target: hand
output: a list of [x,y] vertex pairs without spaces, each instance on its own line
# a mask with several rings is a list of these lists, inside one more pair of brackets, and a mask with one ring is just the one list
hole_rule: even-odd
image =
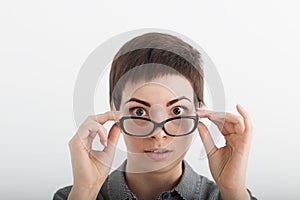
[[252,135],[252,124],[250,118],[245,109],[244,109],[239,105],[236,106],[237,110],[241,115],[242,117],[233,114],[203,110],[198,110],[197,112],[200,118],[207,118],[215,124],[225,138],[226,142],[225,147],[217,148],[207,127],[200,121],[198,125],[198,130],[206,151],[209,163],[210,170],[215,181],[219,188],[223,198],[226,199],[248,199],[249,196],[246,190],[245,182],[246,176],[246,171]]
[[[116,115],[116,112],[105,112],[107,113],[91,116],[90,116],[85,120],[69,143],[69,149],[70,149],[73,172],[74,183],[68,199],[96,199],[96,198],[101,187],[108,175],[111,167],[115,152],[115,148],[120,134],[120,128],[115,123],[110,130],[108,136],[106,129],[102,125],[109,120],[113,120]],[[106,147],[101,151],[92,150],[92,142],[96,135],[99,135],[100,142]]]

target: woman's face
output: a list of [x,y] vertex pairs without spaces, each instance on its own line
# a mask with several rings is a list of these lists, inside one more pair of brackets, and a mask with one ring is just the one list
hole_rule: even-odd
[[[135,84],[127,83],[123,92],[120,106],[120,110],[124,116],[134,116],[146,118],[149,118],[159,123],[167,119],[179,116],[196,116],[195,112],[195,108],[193,100],[194,92],[192,87],[188,80],[183,77],[176,75],[168,75],[163,77],[155,79],[149,82],[139,82]],[[161,170],[171,167],[181,162],[190,145],[194,134],[178,137],[168,136],[162,128],[156,128],[152,134],[145,137],[137,137],[124,134],[124,138],[127,148],[127,171],[136,172],[147,172]],[[175,133],[176,131],[174,127],[181,126],[181,122],[177,120],[165,125],[169,131]],[[133,130],[143,132],[148,125],[144,125],[148,121],[139,121],[133,124],[137,127]],[[128,124],[127,128],[130,129],[133,123]]]

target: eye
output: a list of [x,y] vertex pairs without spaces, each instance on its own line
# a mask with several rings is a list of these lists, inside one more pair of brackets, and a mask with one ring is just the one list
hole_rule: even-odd
[[184,111],[184,108],[183,108],[179,106],[172,108],[171,113],[172,111],[172,114],[178,115],[182,115]]
[[138,107],[130,109],[133,115],[141,117],[139,116],[142,116],[146,115],[146,113],[145,109],[144,109],[140,107]]

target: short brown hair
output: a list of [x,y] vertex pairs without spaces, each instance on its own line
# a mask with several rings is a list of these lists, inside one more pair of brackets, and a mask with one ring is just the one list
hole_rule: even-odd
[[[191,84],[194,90],[195,95],[194,100],[196,105],[203,101],[203,89],[204,85],[202,63],[200,52],[179,38],[175,36],[163,33],[154,33],[147,33],[132,39],[122,46],[115,56],[111,66],[109,88],[110,102],[114,104],[116,109],[119,110],[122,97],[122,92],[127,82],[129,81],[133,83],[142,80],[149,81],[162,76],[172,74],[180,75],[186,78]],[[167,66],[173,70],[166,70],[160,66],[163,65]],[[144,64],[146,67],[142,69],[138,67]],[[120,83],[121,78],[123,81]],[[150,65],[145,65],[146,64],[152,64]]]

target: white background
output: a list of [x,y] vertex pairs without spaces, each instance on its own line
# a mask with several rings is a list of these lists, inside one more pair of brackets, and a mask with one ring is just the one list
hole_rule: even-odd
[[[1,1],[0,6],[0,154],[0,199],[51,199],[53,194],[58,188],[72,183],[72,173],[67,143],[77,129],[73,120],[73,92],[77,74],[88,55],[104,41],[123,32],[143,28],[159,28],[172,30],[187,36],[199,44],[212,59],[222,78],[226,95],[226,109],[235,113],[235,104],[240,103],[250,112],[254,126],[254,133],[247,175],[247,187],[260,199],[300,199],[299,183],[300,177],[299,114],[300,110],[299,77],[300,28],[299,24],[300,15],[298,1],[237,1],[156,1],[82,1],[78,0],[18,1]],[[205,160],[200,160],[198,149],[193,147],[188,157],[195,170],[204,175],[211,177]]]

